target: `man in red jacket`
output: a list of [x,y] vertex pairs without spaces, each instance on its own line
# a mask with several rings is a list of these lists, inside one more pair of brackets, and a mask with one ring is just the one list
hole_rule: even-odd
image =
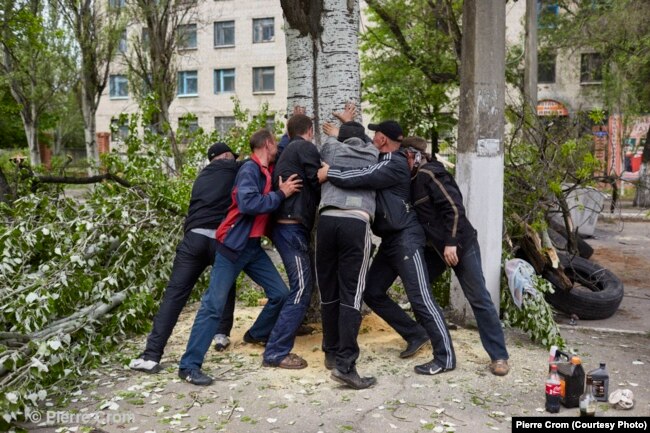
[[203,297],[193,325],[187,347],[179,366],[179,378],[196,385],[210,385],[214,380],[201,371],[203,360],[217,329],[231,285],[242,271],[263,287],[268,300],[254,324],[244,336],[245,341],[253,342],[267,339],[276,321],[289,290],[271,260],[261,246],[260,240],[266,233],[270,213],[277,209],[283,200],[300,190],[302,182],[293,175],[286,180],[279,178],[277,191],[272,191],[272,171],[278,147],[274,137],[268,130],[262,129],[253,134],[250,140],[252,152],[251,159],[245,162],[238,172],[232,194],[232,203],[224,220],[217,230],[217,252],[211,274],[209,286]]

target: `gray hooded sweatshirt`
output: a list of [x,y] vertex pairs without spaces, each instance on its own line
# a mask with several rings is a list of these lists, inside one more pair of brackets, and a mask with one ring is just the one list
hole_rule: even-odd
[[[331,166],[335,165],[350,168],[362,168],[377,163],[379,153],[376,147],[371,143],[367,143],[360,139],[355,137],[348,138],[342,143],[333,137],[328,137],[320,149],[321,159]],[[337,187],[330,182],[326,182],[321,187],[321,198],[318,211],[328,208],[351,210],[360,210],[368,213],[373,221],[376,206],[375,191],[367,189],[345,189]]]

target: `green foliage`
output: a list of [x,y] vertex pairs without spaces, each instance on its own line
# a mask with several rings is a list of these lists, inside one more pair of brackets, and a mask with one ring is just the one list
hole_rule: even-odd
[[[432,9],[432,3],[392,0],[383,2],[369,2],[368,15],[371,24],[360,40],[361,64],[363,75],[363,98],[371,104],[371,113],[375,119],[397,119],[408,135],[417,135],[425,137],[435,143],[440,139],[453,142],[452,131],[457,122],[455,114],[456,99],[451,96],[459,84],[458,69],[459,60],[454,50],[454,38],[448,34],[448,23],[444,22],[447,17]],[[461,2],[453,0],[453,7],[457,18],[460,14]]]
[[13,98],[10,93],[8,86],[0,81],[0,148],[8,149],[15,148],[27,148],[27,142],[20,116],[20,107]]
[[439,277],[434,281],[431,282],[431,286],[434,297],[437,302],[441,308],[445,308],[450,305],[451,272],[452,272],[450,268],[446,268],[448,269]]
[[595,89],[607,108],[609,112],[623,112],[627,114],[647,113],[650,106],[650,82],[647,78],[650,74],[650,32],[647,24],[650,20],[650,3],[645,0],[622,0],[614,2],[610,0],[581,1],[577,9],[575,0],[559,0],[561,12],[553,18],[553,25],[542,29],[539,34],[541,44],[564,50],[596,52],[601,54],[604,67],[602,85]]
[[[130,127],[125,142],[125,154],[112,153],[101,157],[106,171],[124,179],[134,186],[127,188],[112,182],[95,183],[81,201],[67,197],[62,186],[42,184],[33,193],[30,175],[12,170],[17,199],[9,205],[0,204],[0,321],[0,383],[6,397],[0,400],[0,430],[24,417],[46,399],[52,398],[59,383],[94,365],[128,335],[147,331],[167,283],[176,246],[180,239],[192,185],[200,167],[206,164],[205,150],[217,137],[198,131],[178,131],[178,136],[186,138],[185,163],[181,170],[172,170],[170,145],[167,137],[153,133],[138,134],[145,123],[139,113],[119,119]],[[263,107],[259,116],[250,125],[247,111],[240,113],[241,124],[236,134],[248,134],[266,122],[267,108]],[[206,286],[208,276],[206,272],[193,293],[196,298]],[[244,139],[239,136],[222,137],[231,144]],[[4,160],[3,167],[11,168],[8,162]]]
[[521,310],[515,305],[508,287],[507,279],[504,274],[501,280],[500,301],[503,323],[507,326],[515,327],[521,329],[529,335],[532,340],[548,348],[553,345],[564,348],[566,344],[553,317],[553,312],[550,306],[544,298],[544,293],[553,293],[553,287],[549,282],[537,275],[533,276],[534,287],[538,293],[534,295],[525,292],[524,295]]

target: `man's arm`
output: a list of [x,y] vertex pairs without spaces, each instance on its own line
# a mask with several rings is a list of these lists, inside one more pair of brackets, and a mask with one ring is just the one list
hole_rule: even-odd
[[303,147],[300,154],[301,164],[304,170],[306,178],[305,181],[311,185],[315,191],[320,191],[320,184],[317,173],[321,166],[321,156],[314,144],[310,143]]
[[267,194],[263,194],[259,187],[257,173],[255,173],[256,167],[251,167],[243,166],[238,175],[236,185],[237,191],[236,196],[239,209],[242,214],[251,215],[255,215],[273,212],[277,209],[283,200],[300,189],[301,185],[300,179],[296,179],[298,175],[293,175],[284,183],[280,177],[280,188],[276,191],[271,191]]
[[382,189],[391,186],[409,177],[408,167],[405,162],[402,164],[390,158],[364,168],[349,168],[334,166],[330,167],[325,163],[319,172],[319,178],[325,178],[338,187],[350,189],[351,188]]
[[421,169],[416,178],[415,182],[426,182],[426,189],[433,206],[442,217],[443,223],[442,229],[445,235],[445,249],[443,253],[443,257],[446,263],[450,266],[455,266],[458,262],[457,250],[458,238],[458,229],[461,216],[464,215],[464,209],[460,192],[454,184],[450,182],[449,175],[437,176],[432,172],[425,169]]

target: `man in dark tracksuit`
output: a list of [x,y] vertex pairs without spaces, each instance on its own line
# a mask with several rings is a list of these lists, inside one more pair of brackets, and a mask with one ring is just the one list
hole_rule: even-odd
[[401,279],[417,320],[424,328],[432,342],[434,359],[424,364],[415,366],[415,373],[433,375],[454,369],[456,360],[452,342],[441,311],[430,292],[428,275],[424,262],[423,251],[425,239],[424,233],[410,204],[410,172],[405,153],[399,149],[403,131],[396,121],[386,121],[376,125],[370,124],[369,129],[376,131],[373,142],[380,152],[379,162],[363,169],[347,169],[343,167],[330,167],[325,164],[318,176],[326,178],[335,185],[344,188],[375,188],[377,192],[377,207],[372,230],[383,240],[369,270],[364,302],[400,334],[415,352],[423,345],[421,328],[413,326],[413,320],[386,293],[398,275]]
[[[160,371],[159,363],[168,340],[196,282],[205,269],[213,263],[216,250],[215,231],[225,216],[231,201],[231,192],[234,180],[241,163],[234,160],[238,158],[225,143],[216,143],[208,149],[208,158],[210,162],[199,174],[193,185],[188,213],[184,226],[184,236],[177,248],[170,278],[163,299],[153,323],[153,328],[147,339],[145,350],[138,358],[131,360],[129,367],[135,370],[153,373]],[[229,293],[223,316],[216,334],[229,335],[232,327],[235,302],[235,285],[233,284]]]
[[[494,375],[503,376],[509,373],[508,356],[504,335],[497,312],[488,292],[482,270],[480,251],[475,229],[466,217],[462,195],[454,179],[441,163],[426,153],[428,143],[421,137],[408,137],[401,142],[407,153],[409,162],[414,174],[412,182],[412,197],[418,218],[425,231],[427,239],[425,254],[429,274],[432,281],[441,275],[448,266],[452,268],[460,283],[461,287],[473,310],[482,344],[491,359],[490,370]],[[428,160],[425,164],[419,165],[422,159]]]
[[310,304],[313,282],[312,272],[313,268],[309,245],[316,212],[320,196],[320,185],[318,181],[317,172],[320,167],[320,155],[312,141],[314,133],[312,120],[304,114],[295,114],[288,121],[288,134],[291,138],[277,162],[273,175],[273,186],[277,189],[281,178],[287,179],[295,173],[302,181],[302,190],[283,201],[273,215],[274,225],[271,238],[282,259],[289,282],[289,293],[268,339],[263,356],[263,366],[293,369],[307,368],[307,362],[298,355],[291,353],[297,332]]
[[[323,337],[322,348],[325,353],[325,367],[332,371],[332,378],[355,389],[364,389],[377,383],[375,377],[360,377],[356,370],[356,363],[360,352],[357,339],[362,320],[361,311],[362,299],[365,288],[372,247],[371,224],[375,217],[376,202],[374,189],[342,189],[327,181],[322,187],[321,201],[319,207],[320,212],[316,240],[316,274],[321,297],[321,306]],[[359,123],[350,120],[343,123],[340,129],[326,122],[322,128],[329,136],[320,150],[322,158],[327,164],[361,168],[377,162],[378,150],[365,135],[365,128]],[[349,104],[339,118],[354,119],[354,107]]]

